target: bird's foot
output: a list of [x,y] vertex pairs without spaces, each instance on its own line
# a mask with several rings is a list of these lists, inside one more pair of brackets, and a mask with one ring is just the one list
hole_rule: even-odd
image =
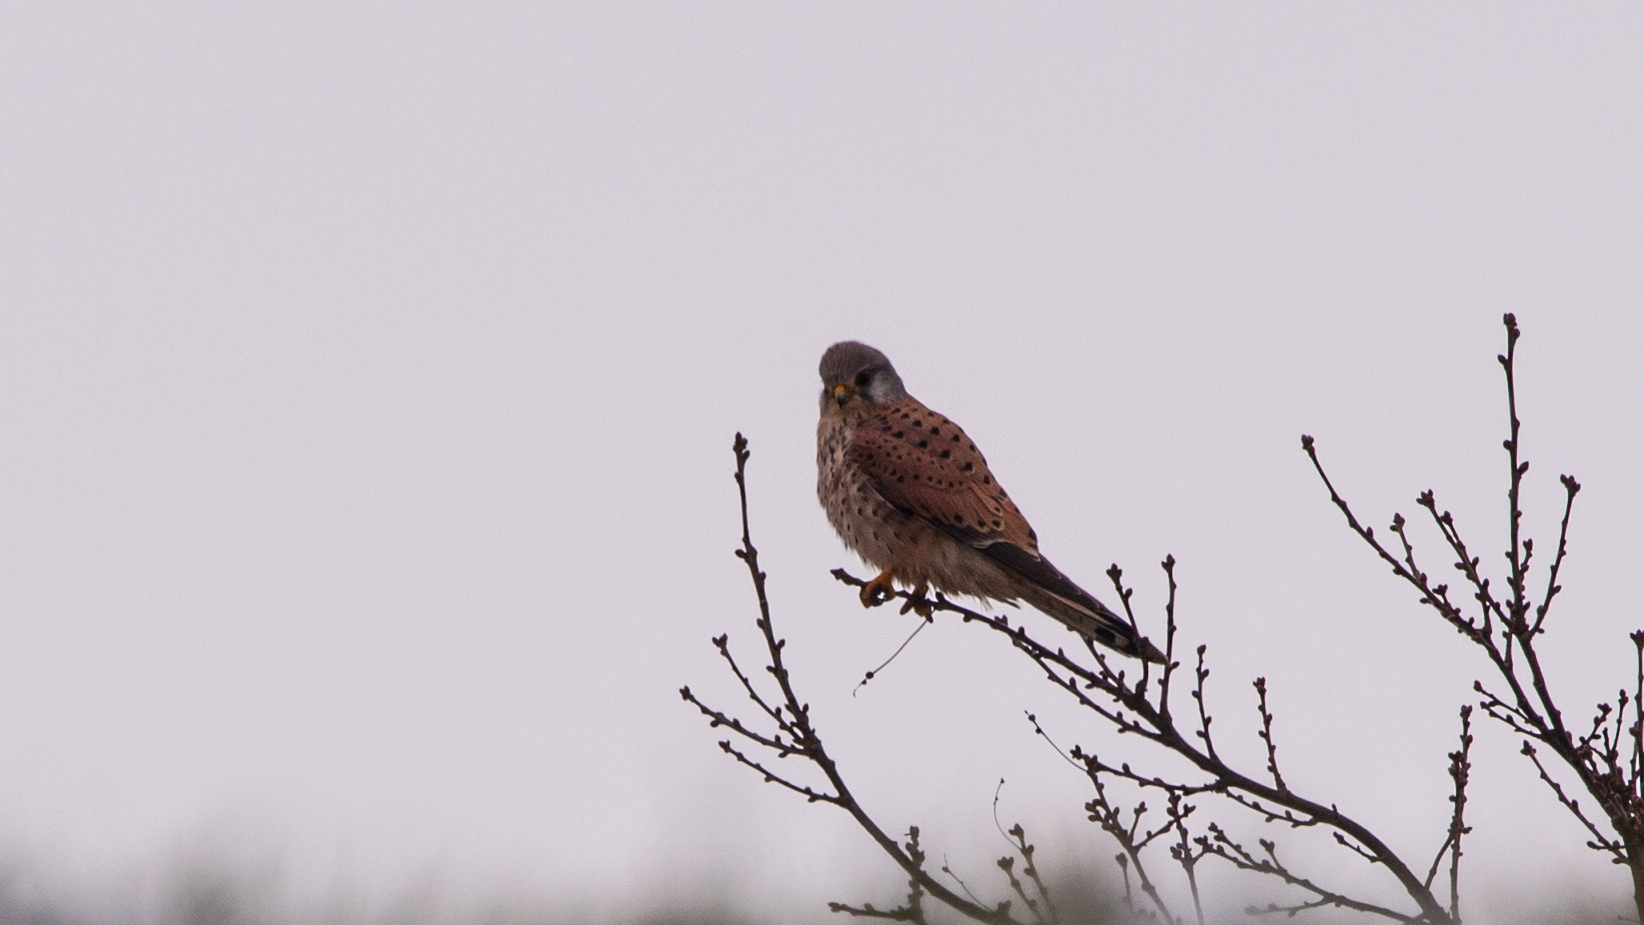
[[891,569],[886,569],[877,576],[869,581],[862,587],[859,597],[864,608],[870,608],[878,606],[892,599],[895,595]]
[[911,592],[910,596],[900,610],[900,614],[905,615],[911,611],[916,613],[920,616],[928,619],[932,613],[933,603],[924,597],[928,586],[922,583]]

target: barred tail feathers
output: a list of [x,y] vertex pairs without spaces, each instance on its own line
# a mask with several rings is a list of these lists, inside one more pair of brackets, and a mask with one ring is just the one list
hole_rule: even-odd
[[1129,624],[1093,598],[1088,601],[1095,604],[1095,609],[1048,590],[1035,587],[1026,591],[1022,600],[1093,642],[1128,656],[1140,658],[1161,665],[1165,660],[1163,653],[1147,638],[1138,639]]
[[1128,622],[1061,573],[1048,559],[1008,542],[995,542],[979,549],[984,555],[1019,575],[1025,581],[1018,590],[1022,600],[1093,642],[1129,656],[1160,664],[1165,662],[1164,654],[1145,637],[1139,638]]

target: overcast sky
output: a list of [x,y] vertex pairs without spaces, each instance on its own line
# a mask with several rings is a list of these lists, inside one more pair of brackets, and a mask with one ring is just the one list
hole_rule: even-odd
[[[1629,678],[1644,495],[1644,10],[1637,5],[1270,4],[1214,7],[1058,4],[9,3],[0,18],[0,851],[66,882],[105,882],[201,853],[277,858],[290,880],[385,895],[429,876],[454,892],[542,895],[610,908],[689,886],[822,919],[821,900],[894,900],[896,876],[842,815],[777,792],[726,760],[677,687],[735,702],[708,638],[754,643],[752,600],[737,560],[731,435],[749,435],[754,525],[799,684],[861,793],[891,829],[923,824],[928,845],[985,876],[998,846],[990,804],[1002,776],[1001,819],[1029,822],[1053,861],[1100,863],[1113,849],[1083,817],[1081,780],[1030,732],[1023,710],[1051,717],[1066,743],[1121,746],[1057,702],[1026,664],[974,627],[939,624],[854,699],[850,688],[912,628],[888,608],[865,613],[827,570],[852,564],[813,500],[816,361],[829,342],[856,337],[888,352],[914,396],[966,426],[1064,571],[1099,592],[1108,562],[1124,564],[1155,619],[1164,554],[1178,557],[1184,633],[1210,645],[1218,720],[1258,767],[1250,678],[1269,677],[1287,777],[1426,857],[1442,838],[1455,715],[1482,664],[1346,533],[1297,445],[1311,432],[1341,486],[1377,526],[1430,486],[1487,551],[1505,525],[1501,313],[1519,315],[1530,527],[1550,549],[1564,471],[1583,481],[1564,593],[1546,644],[1551,673],[1576,714]],[[1469,863],[1504,909],[1573,883],[1622,901],[1628,888],[1543,792],[1503,729],[1480,727]]]

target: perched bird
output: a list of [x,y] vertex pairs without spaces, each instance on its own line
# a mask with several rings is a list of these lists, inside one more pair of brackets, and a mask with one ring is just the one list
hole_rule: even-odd
[[878,606],[891,596],[894,581],[909,587],[918,599],[929,589],[1007,603],[1025,601],[1090,640],[1130,656],[1162,663],[1165,657],[1145,638],[1138,639],[1130,624],[1066,577],[1039,552],[1036,533],[993,476],[981,452],[958,425],[910,396],[886,355],[858,341],[834,343],[822,356],[819,371],[823,383],[818,430],[818,496],[829,520],[846,545],[881,572],[861,590],[864,607]]

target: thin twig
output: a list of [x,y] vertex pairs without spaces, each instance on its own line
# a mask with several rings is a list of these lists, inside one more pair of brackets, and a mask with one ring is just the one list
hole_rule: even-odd
[[1266,677],[1258,677],[1253,684],[1258,694],[1258,706],[1262,724],[1258,735],[1266,747],[1268,758],[1268,769],[1277,788],[1282,792],[1288,789],[1277,766],[1276,747],[1272,734],[1273,715],[1268,711]]

